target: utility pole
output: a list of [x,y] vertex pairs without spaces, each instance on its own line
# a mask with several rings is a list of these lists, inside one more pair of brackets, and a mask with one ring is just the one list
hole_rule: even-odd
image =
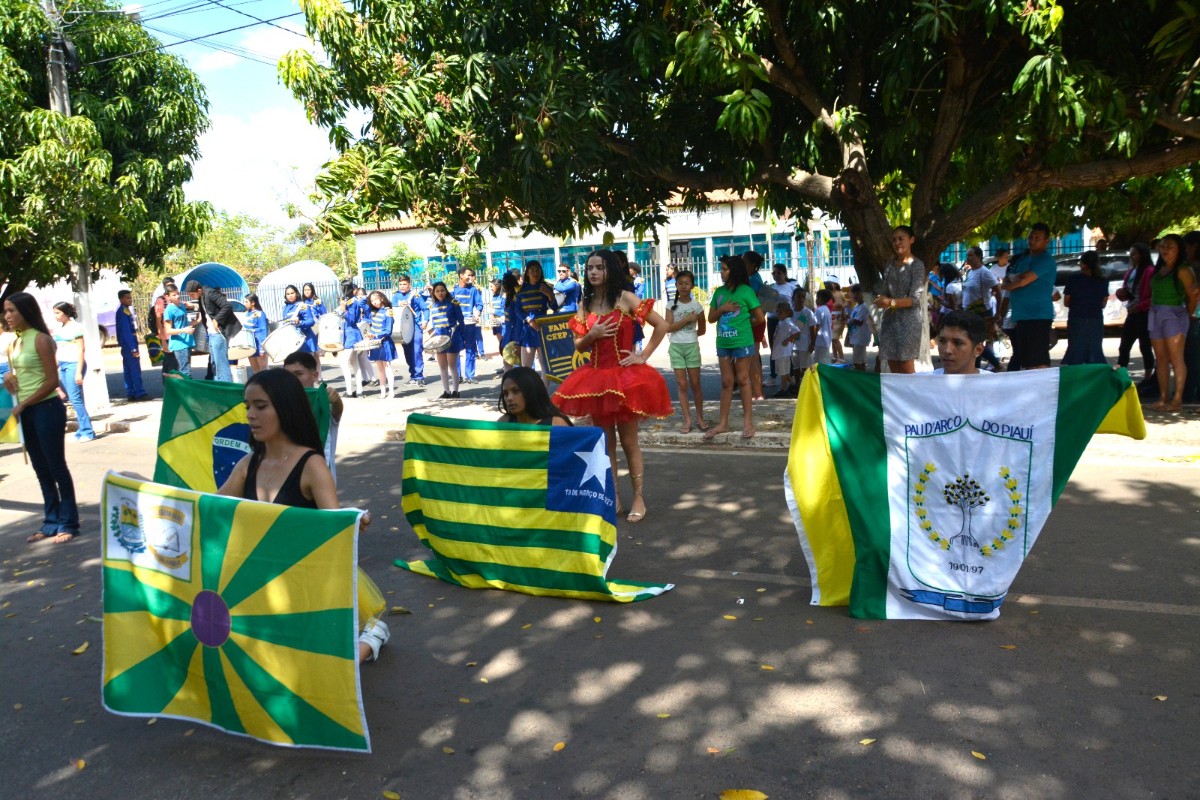
[[[111,406],[103,365],[102,342],[100,338],[97,319],[92,309],[90,296],[91,278],[84,218],[81,213],[73,225],[72,238],[82,247],[82,258],[71,264],[78,317],[84,331],[84,346],[86,369],[84,384],[84,397],[91,409],[100,410]],[[65,44],[62,21],[54,0],[42,0],[43,10],[53,29],[53,36],[50,44],[47,67],[50,109],[68,117],[71,113],[65,56]]]

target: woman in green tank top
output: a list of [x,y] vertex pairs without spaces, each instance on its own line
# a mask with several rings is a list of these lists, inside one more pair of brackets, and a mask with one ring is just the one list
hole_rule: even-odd
[[54,342],[48,331],[35,298],[27,292],[18,292],[6,298],[3,307],[5,321],[17,335],[8,352],[11,369],[4,377],[4,387],[18,398],[12,413],[19,418],[27,452],[43,494],[44,516],[40,530],[29,536],[27,543],[48,539],[57,544],[67,542],[78,536],[80,525],[73,481],[65,460],[66,411],[63,402],[57,397],[58,379]]
[[[1150,282],[1151,302],[1149,321],[1149,332],[1156,359],[1160,400],[1152,406],[1152,410],[1179,413],[1182,409],[1182,400],[1187,371],[1184,355],[1185,340],[1188,329],[1190,314],[1195,310],[1200,291],[1193,271],[1184,261],[1183,238],[1175,234],[1169,234],[1161,239],[1158,246],[1159,258]],[[1169,395],[1170,379],[1173,371],[1175,380],[1174,393]]]

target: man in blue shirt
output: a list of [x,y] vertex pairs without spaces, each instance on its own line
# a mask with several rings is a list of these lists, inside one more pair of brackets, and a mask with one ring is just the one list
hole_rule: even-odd
[[471,268],[463,267],[458,270],[458,284],[452,291],[454,302],[459,306],[464,318],[462,329],[462,350],[460,354],[459,373],[462,377],[464,383],[476,383],[477,339],[482,335],[478,325],[483,308],[482,294],[474,284],[475,274]]
[[676,281],[676,268],[674,264],[668,264],[665,269],[664,290],[666,306],[672,306],[675,302],[677,294]]
[[407,306],[412,310],[414,317],[414,331],[412,341],[401,344],[410,375],[407,385],[424,386],[423,338],[422,334],[423,326],[428,320],[428,307],[424,298],[412,290],[411,281],[409,274],[401,274],[397,280],[398,289],[391,297],[393,309]]
[[556,280],[552,286],[559,302],[558,313],[576,313],[581,295],[581,285],[570,276],[569,264],[563,262],[556,269]]
[[1012,340],[1013,354],[1009,369],[1040,369],[1050,367],[1050,330],[1055,313],[1053,300],[1056,265],[1053,258],[1047,251],[1050,238],[1048,226],[1042,222],[1032,226],[1028,239],[1029,251],[1013,260],[1001,285],[1002,290],[1009,292],[1009,306],[1015,330]]
[[118,292],[119,305],[115,317],[116,333],[122,357],[125,389],[128,402],[137,402],[148,398],[148,394],[143,386],[140,362],[139,343],[135,328],[132,306],[132,292],[124,289]]

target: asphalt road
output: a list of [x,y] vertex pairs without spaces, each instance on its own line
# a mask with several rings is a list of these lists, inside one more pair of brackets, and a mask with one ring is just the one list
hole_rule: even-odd
[[363,691],[374,751],[369,757],[277,748],[176,720],[147,721],[110,715],[100,707],[101,641],[97,503],[102,472],[111,466],[151,474],[154,441],[136,431],[67,446],[89,533],[68,545],[24,544],[41,511],[36,481],[18,453],[0,450],[0,676],[0,795],[6,798],[204,798],[378,798],[390,790],[406,799],[713,798],[726,788],[758,789],[773,798],[1194,798],[1200,796],[1200,764],[1192,737],[1200,730],[1196,679],[1200,636],[1200,483],[1194,462],[1161,460],[1150,443],[1105,444],[1086,455],[1019,576],[999,621],[981,624],[859,621],[841,609],[810,607],[806,567],[782,498],[782,453],[660,450],[647,455],[648,518],[636,527],[622,523],[613,577],[675,582],[675,591],[629,607],[464,589],[401,571],[391,560],[421,553],[398,508],[402,444],[345,436],[338,466],[344,503],[371,507],[377,521],[360,542],[361,565],[408,615],[388,617],[394,636],[378,663],[363,667]]

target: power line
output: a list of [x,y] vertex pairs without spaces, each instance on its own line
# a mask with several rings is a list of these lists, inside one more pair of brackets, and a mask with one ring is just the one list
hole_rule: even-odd
[[81,66],[92,66],[147,53],[158,51],[184,44],[199,41],[228,33],[247,29],[298,16],[302,16],[304,12],[297,12],[290,14],[284,15],[267,20],[261,20],[256,22],[190,38],[175,42],[128,53],[89,62]]
[[307,39],[307,35],[270,22],[257,17],[251,14],[239,10],[218,0],[209,0],[216,5],[224,9],[231,11],[236,14],[267,24],[275,28],[289,33],[299,37]]
[[[265,65],[274,67],[278,64],[270,59],[270,54],[265,53],[222,42],[194,41],[195,44],[215,51],[222,52]],[[148,25],[143,26],[148,30],[168,36],[179,38],[185,38],[187,34],[167,29]]]

